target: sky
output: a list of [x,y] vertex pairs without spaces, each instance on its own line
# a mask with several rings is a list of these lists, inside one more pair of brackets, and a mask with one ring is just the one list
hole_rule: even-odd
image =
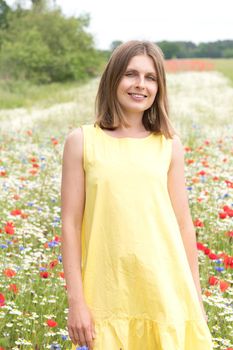
[[[233,4],[232,0],[171,0],[84,0],[50,0],[60,6],[64,14],[68,16],[78,16],[85,13],[90,14],[90,24],[87,31],[93,34],[96,46],[101,49],[109,49],[112,42],[116,40],[124,41],[133,39],[146,40],[150,40],[156,42],[163,40],[174,41],[191,41],[197,44],[201,42],[209,42],[219,40],[233,39],[233,22],[232,18],[233,8]],[[5,0],[11,6],[16,0]],[[23,0],[26,4],[31,2],[28,0]]]

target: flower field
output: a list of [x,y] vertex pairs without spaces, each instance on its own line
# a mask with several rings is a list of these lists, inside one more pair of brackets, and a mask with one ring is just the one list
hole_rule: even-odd
[[[67,311],[66,289],[60,247],[61,224],[60,215],[60,191],[62,152],[65,138],[68,132],[82,123],[92,121],[94,100],[98,80],[93,81],[74,90],[73,101],[55,105],[49,108],[37,108],[0,111],[0,294],[0,350],[31,349],[71,349],[66,327]],[[196,229],[202,290],[205,308],[209,318],[208,324],[212,334],[215,350],[233,350],[233,126],[233,89],[228,82],[221,74],[211,70],[198,72],[168,73],[168,83],[171,118],[181,137],[185,149],[186,183],[193,220]]]

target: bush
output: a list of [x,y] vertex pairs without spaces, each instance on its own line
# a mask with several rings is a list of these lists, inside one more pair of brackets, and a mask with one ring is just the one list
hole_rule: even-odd
[[2,78],[27,79],[40,83],[73,80],[83,80],[90,76],[95,76],[98,72],[101,60],[100,56],[94,47],[94,43],[92,35],[86,32],[86,28],[89,24],[89,17],[86,15],[78,18],[72,17],[68,18],[63,16],[59,9],[51,11],[45,11],[25,10],[19,9],[8,14],[10,17],[8,21],[9,25],[7,29],[1,31],[2,42],[0,54],[0,74]]

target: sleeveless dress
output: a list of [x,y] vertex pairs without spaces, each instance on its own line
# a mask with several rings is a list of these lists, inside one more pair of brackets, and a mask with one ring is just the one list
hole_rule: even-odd
[[[144,138],[118,138],[111,136],[94,124],[82,125],[84,141],[83,163],[85,174],[86,199],[82,227],[82,279],[85,298],[94,318],[96,335],[94,350],[212,350],[213,346],[209,329],[203,316],[179,229],[167,188],[167,173],[171,159],[172,141],[161,134],[156,135],[152,134]],[[72,350],[80,346],[72,344]]]

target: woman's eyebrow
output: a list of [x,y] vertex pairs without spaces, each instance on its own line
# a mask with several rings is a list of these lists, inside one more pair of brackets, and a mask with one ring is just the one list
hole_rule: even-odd
[[[138,70],[134,68],[130,68],[130,67],[126,69],[126,73],[127,71],[138,72]],[[155,75],[156,77],[157,73],[155,72],[146,72],[146,74],[151,75]]]

